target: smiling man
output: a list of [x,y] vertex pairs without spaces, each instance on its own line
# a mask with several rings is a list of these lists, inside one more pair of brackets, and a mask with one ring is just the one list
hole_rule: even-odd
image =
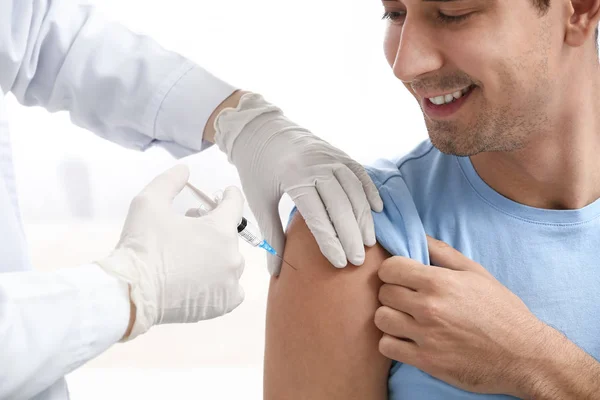
[[595,33],[600,17],[600,0],[400,0],[383,2],[388,25],[384,53],[396,77],[402,81],[421,106],[430,138],[402,159],[377,163],[370,171],[384,201],[384,213],[374,214],[378,246],[367,249],[365,265],[336,272],[322,266],[326,264],[300,215],[295,216],[289,228],[285,256],[299,271],[286,271],[272,280],[268,305],[265,365],[265,394],[267,399],[358,399],[431,400],[524,398],[529,399],[596,399],[600,390],[600,260],[600,112],[600,74]]

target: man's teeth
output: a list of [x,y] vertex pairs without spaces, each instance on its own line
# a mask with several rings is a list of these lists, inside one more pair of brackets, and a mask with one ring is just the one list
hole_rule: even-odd
[[460,98],[465,94],[471,89],[471,85],[467,87],[451,94],[449,94],[438,96],[432,98],[428,98],[433,104],[438,105],[442,105],[450,103]]

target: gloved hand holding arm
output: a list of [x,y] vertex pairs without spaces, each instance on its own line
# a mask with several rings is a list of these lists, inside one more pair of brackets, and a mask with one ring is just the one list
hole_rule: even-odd
[[[121,339],[132,339],[157,324],[195,322],[226,314],[242,303],[244,295],[239,283],[244,263],[238,247],[237,225],[242,216],[243,198],[239,190],[233,188],[227,189],[218,207],[206,216],[194,218],[176,214],[171,208],[172,199],[184,187],[189,175],[187,167],[180,165],[159,176],[132,202],[119,243],[111,255],[95,264],[63,269],[53,272],[20,272],[0,274],[0,352],[6,365],[0,369],[0,399],[29,399],[58,382],[62,377],[98,355]],[[134,305],[135,316],[129,314]]]
[[[108,21],[91,6],[76,0],[0,0],[0,88],[5,93],[10,91],[24,105],[40,105],[51,111],[65,110],[70,113],[72,121],[102,137],[129,148],[142,150],[159,143],[178,158],[204,149],[208,142],[215,140],[237,168],[250,205],[266,238],[280,253],[283,249],[284,237],[277,206],[283,193],[288,193],[299,208],[325,256],[337,267],[346,266],[346,258],[355,264],[363,264],[364,246],[375,242],[370,209],[381,211],[382,204],[376,189],[361,166],[342,152],[286,118],[278,108],[251,94],[243,104],[237,105],[243,93],[182,56],[164,49],[148,37],[135,34],[121,25]],[[269,260],[269,272],[277,274],[280,268],[280,260],[272,256]],[[214,134],[214,120],[221,128]]]
[[[343,152],[286,118],[278,107],[268,103],[258,94],[237,92],[227,102],[233,105],[227,107],[223,105],[213,114],[205,131],[205,138],[215,140],[237,169],[250,206],[267,241],[281,254],[284,247],[285,238],[278,210],[278,205],[283,193],[287,193],[295,203],[319,245],[321,251],[334,266],[341,268],[347,265],[347,260],[356,265],[363,264],[365,256],[364,246],[375,245],[375,235],[371,209],[379,212],[384,207],[378,191],[363,167]],[[269,273],[278,276],[281,266],[280,258],[269,257]],[[210,127],[214,120],[214,128]]]
[[144,150],[155,144],[162,144],[178,158],[203,149],[202,131],[212,111],[237,89],[183,56],[165,49],[149,37],[134,33],[122,25],[109,20],[86,0],[0,0],[0,96],[11,91],[20,103],[30,106],[41,106],[50,111],[68,111],[72,122],[100,136],[128,148]]

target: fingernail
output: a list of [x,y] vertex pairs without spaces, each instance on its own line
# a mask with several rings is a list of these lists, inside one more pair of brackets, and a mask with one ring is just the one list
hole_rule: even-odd
[[368,234],[366,237],[364,242],[365,246],[370,247],[374,246],[376,243],[376,238],[375,234]]
[[365,256],[364,253],[361,257],[361,255],[357,255],[353,257],[352,258],[352,264],[356,266],[359,266],[363,264],[365,260]]
[[343,268],[347,266],[347,259],[344,257],[346,256],[343,256],[335,260],[334,266],[339,269]]
[[378,198],[377,200],[374,208],[373,211],[378,212],[384,211],[383,210],[383,202],[381,198]]

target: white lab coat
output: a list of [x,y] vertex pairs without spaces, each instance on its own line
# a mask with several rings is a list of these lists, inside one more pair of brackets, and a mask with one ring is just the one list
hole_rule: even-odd
[[68,393],[63,376],[101,353],[121,338],[129,319],[129,306],[126,287],[92,264],[68,268],[52,273],[34,272],[29,264],[18,207],[5,110],[3,104],[5,94],[11,91],[22,104],[43,106],[50,111],[68,110],[73,122],[104,138],[127,147],[143,150],[154,144],[161,144],[177,157],[202,150],[202,132],[210,113],[236,89],[179,55],[164,50],[150,39],[134,34],[118,24],[107,22],[92,7],[73,0],[0,0],[0,399],[68,399]]

